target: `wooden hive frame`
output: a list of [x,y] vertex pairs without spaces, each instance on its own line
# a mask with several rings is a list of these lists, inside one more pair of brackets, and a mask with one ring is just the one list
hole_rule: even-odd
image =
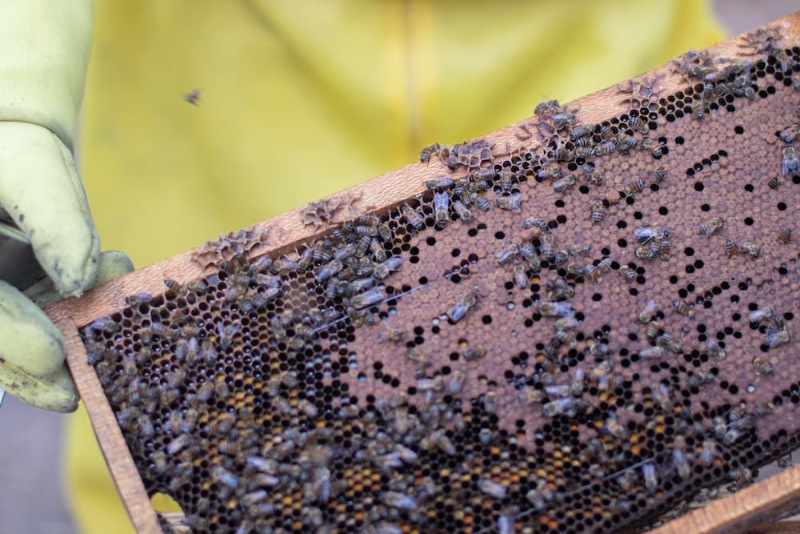
[[[163,293],[163,280],[167,278],[186,284],[205,275],[204,271],[193,259],[194,249],[141,269],[89,291],[79,299],[67,299],[51,306],[45,311],[56,323],[66,339],[67,362],[88,412],[99,443],[124,504],[137,531],[145,533],[161,532],[158,520],[119,427],[95,372],[87,363],[86,351],[76,329],[126,306],[125,300],[128,295],[144,292],[155,294]],[[653,531],[659,534],[712,533],[737,531],[751,525],[786,516],[800,507],[800,466],[784,471],[672,521]],[[424,181],[442,173],[437,165],[414,163],[324,199],[348,206],[335,212],[328,226],[343,222],[358,214],[393,206],[424,192]],[[250,252],[254,256],[291,250],[299,243],[327,230],[306,226],[303,208],[298,208],[254,226],[269,231],[269,241]],[[583,123],[595,124],[627,110],[620,100],[617,88],[611,87],[577,100],[579,120]],[[656,78],[666,94],[686,85],[685,80],[669,64],[636,78],[643,81]],[[528,132],[520,126],[533,118],[488,134],[485,138],[496,146],[517,147]],[[771,23],[782,29],[787,47],[800,45],[800,12]],[[741,35],[709,48],[710,55],[717,57],[752,59],[742,54]],[[751,527],[758,532],[796,532],[797,525],[779,524]],[[525,142],[536,146],[536,138]]]

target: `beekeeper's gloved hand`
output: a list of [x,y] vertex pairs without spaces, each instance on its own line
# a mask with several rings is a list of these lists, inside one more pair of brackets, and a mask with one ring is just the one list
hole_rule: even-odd
[[[95,283],[117,276],[132,269],[130,261],[121,253],[110,253],[98,262],[99,242],[73,156],[74,139],[90,48],[93,2],[89,0],[0,0],[0,274],[7,281],[0,281],[0,387],[24,401],[41,408],[63,412],[76,410],[78,398],[74,385],[64,362],[64,345],[59,332],[37,305],[43,306],[63,296],[76,296]],[[35,294],[36,304],[14,285]],[[47,277],[32,286],[40,269]],[[28,254],[32,246],[35,262]],[[10,224],[21,230],[16,235]]]

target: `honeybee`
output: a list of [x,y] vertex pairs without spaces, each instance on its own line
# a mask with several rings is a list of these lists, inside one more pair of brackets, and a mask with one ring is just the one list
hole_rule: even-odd
[[478,294],[475,292],[470,292],[457,302],[447,311],[448,318],[453,322],[457,322],[464,317],[471,308],[474,307],[478,299]]
[[505,168],[500,171],[499,176],[499,182],[501,187],[504,192],[509,192],[512,187],[512,182],[513,174],[511,170],[507,168]]
[[785,228],[780,230],[779,234],[777,239],[779,243],[785,245],[791,243],[792,234],[792,230],[788,228]]
[[385,289],[381,286],[376,286],[368,290],[353,297],[350,301],[351,306],[356,310],[376,305],[382,302],[386,297]]
[[726,256],[730,259],[737,257],[739,248],[737,244],[730,239],[726,239],[724,247]]
[[472,192],[469,196],[470,200],[474,203],[476,207],[482,211],[490,211],[491,205],[487,199],[483,196],[478,193]]
[[572,187],[576,184],[576,180],[574,176],[570,175],[555,182],[553,186],[554,190],[559,193],[564,193],[568,189]]
[[496,413],[498,405],[498,397],[496,392],[492,391],[488,391],[484,396],[484,408],[486,412],[491,413]]
[[519,245],[516,244],[512,244],[500,250],[496,255],[499,264],[503,265],[509,262],[517,256],[519,255],[520,249]]
[[420,163],[429,163],[431,158],[435,155],[441,152],[442,146],[438,143],[433,143],[423,148],[420,154]]
[[760,357],[755,357],[752,362],[752,364],[758,374],[765,375],[770,375],[773,371],[773,367],[769,361],[764,358]]
[[660,182],[664,180],[666,176],[666,170],[663,166],[655,169],[654,173],[657,181]]
[[434,205],[434,215],[436,223],[439,227],[446,225],[449,215],[449,207],[450,197],[448,192],[441,191],[443,192],[435,192],[433,201]]
[[451,186],[455,183],[450,175],[444,174],[433,179],[425,181],[425,185],[427,189],[435,189],[446,188]]
[[406,204],[401,208],[402,214],[405,218],[407,222],[413,226],[416,230],[420,230],[425,226],[425,222],[423,217],[413,208]]
[[587,256],[589,255],[591,250],[591,246],[586,244],[574,244],[568,247],[567,251],[569,255],[574,256],[580,255]]
[[789,332],[785,330],[779,330],[772,328],[768,328],[766,337],[764,342],[766,346],[770,348],[774,348],[786,343],[791,340],[791,336]]
[[701,223],[699,226],[701,234],[708,236],[714,235],[722,229],[724,228],[725,222],[723,218],[719,217],[714,218],[709,220]]
[[691,474],[691,465],[684,449],[684,439],[678,435],[673,446],[672,462],[680,479],[687,479]]
[[515,262],[513,266],[513,275],[514,281],[517,287],[521,289],[525,289],[528,285],[529,281],[527,273],[525,268],[521,262]]
[[551,317],[566,317],[575,313],[570,302],[544,302],[537,305],[537,310],[540,315]]
[[800,173],[800,162],[798,159],[795,148],[791,146],[787,146],[783,148],[782,154],[783,158],[782,163],[782,174],[785,175],[791,173],[796,174]]
[[786,143],[791,143],[800,133],[800,123],[795,123],[779,132],[779,138]]
[[625,197],[629,197],[643,190],[646,183],[644,180],[639,179],[626,186],[623,190]]
[[543,233],[549,232],[549,228],[544,220],[540,218],[533,217],[529,217],[522,221],[522,225],[523,229],[539,228]]
[[693,311],[685,300],[680,299],[673,302],[673,307],[675,308],[676,312],[680,314],[685,316],[690,317],[694,315]]
[[559,111],[563,109],[560,105],[558,100],[548,100],[540,103],[535,107],[534,114],[538,116],[541,116]]
[[620,275],[624,277],[626,281],[630,282],[635,280],[636,276],[636,271],[626,265],[624,265],[619,268]]
[[761,252],[760,247],[755,244],[751,242],[744,242],[741,246],[742,250],[748,254],[752,258],[756,258],[760,257]]
[[778,176],[773,176],[768,179],[768,180],[767,184],[770,189],[777,189],[779,185],[779,180]]
[[594,126],[587,124],[579,124],[570,130],[570,140],[575,143],[577,140],[592,134],[594,130]]
[[453,206],[454,210],[460,219],[465,222],[471,222],[474,218],[471,212],[462,202],[458,200],[453,200]]
[[447,384],[447,389],[448,393],[452,395],[456,395],[460,393],[463,387],[463,385],[466,379],[466,374],[460,370],[456,370],[452,375],[449,380]]
[[537,172],[537,177],[544,180],[549,180],[558,179],[563,176],[563,168],[558,165],[549,165],[551,166],[541,168]]
[[484,357],[486,353],[485,347],[479,345],[475,345],[468,348],[463,356],[466,361],[472,361],[480,359]]
[[525,405],[530,405],[536,403],[540,403],[544,401],[547,397],[543,391],[529,388],[528,388],[519,393],[519,400]]
[[510,196],[498,198],[495,201],[496,206],[501,209],[510,211],[517,212],[521,211],[520,206],[521,203],[519,194]]
[[403,261],[402,257],[398,256],[394,256],[389,258],[384,262],[376,266],[373,273],[373,277],[377,280],[383,280],[399,268]]
[[601,223],[607,211],[604,204],[602,199],[594,198],[590,204],[591,220],[595,223]]
[[658,304],[652,299],[647,302],[645,306],[638,316],[640,322],[646,324],[653,320],[659,309]]

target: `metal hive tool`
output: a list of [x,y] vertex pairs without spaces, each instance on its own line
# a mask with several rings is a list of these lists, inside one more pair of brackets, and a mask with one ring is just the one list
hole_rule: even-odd
[[[415,181],[416,195],[396,196],[371,211],[361,189],[311,204],[295,215],[311,237],[269,248],[283,234],[279,219],[221,237],[190,254],[195,264],[176,281],[153,268],[136,292],[124,280],[88,300],[108,313],[76,318],[86,349],[148,493],[166,492],[183,507],[186,525],[196,532],[603,532],[655,523],[662,514],[721,484],[732,490],[748,485],[758,468],[797,447],[796,405],[800,402],[800,374],[795,363],[800,275],[795,238],[800,172],[793,150],[799,142],[800,48],[786,25],[763,28],[708,52],[689,52],[660,70],[612,88],[578,106],[540,105],[534,118],[487,138],[425,150],[422,163],[394,174]],[[50,312],[63,319],[68,302]]]

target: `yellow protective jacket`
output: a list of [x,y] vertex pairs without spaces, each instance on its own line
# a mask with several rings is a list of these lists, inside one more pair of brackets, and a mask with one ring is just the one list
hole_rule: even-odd
[[[434,141],[456,143],[530,116],[537,102],[550,98],[567,101],[655,67],[687,49],[706,47],[723,37],[711,14],[708,0],[607,0],[489,2],[392,0],[269,1],[265,0],[96,0],[94,40],[86,94],[79,162],[103,247],[126,251],[138,267],[160,260],[227,231],[257,222],[415,160],[421,147]],[[91,432],[85,410],[68,419],[66,491],[81,529],[91,533],[119,533],[132,530]],[[195,88],[201,92],[196,107],[182,98]]]

